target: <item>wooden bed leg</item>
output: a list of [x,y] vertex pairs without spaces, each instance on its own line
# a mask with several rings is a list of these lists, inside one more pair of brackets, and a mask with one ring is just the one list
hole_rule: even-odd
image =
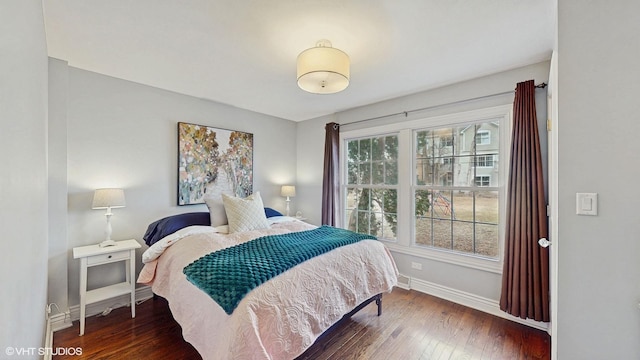
[[381,316],[382,312],[382,294],[378,294],[375,300],[377,307],[377,315],[380,316]]

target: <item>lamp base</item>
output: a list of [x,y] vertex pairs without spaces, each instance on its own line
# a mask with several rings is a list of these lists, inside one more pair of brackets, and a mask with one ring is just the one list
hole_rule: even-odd
[[109,240],[105,240],[100,243],[99,242],[99,247],[104,247],[113,246],[117,245],[115,241],[110,239]]
[[289,196],[287,196],[286,203],[286,216],[290,216],[290,201]]

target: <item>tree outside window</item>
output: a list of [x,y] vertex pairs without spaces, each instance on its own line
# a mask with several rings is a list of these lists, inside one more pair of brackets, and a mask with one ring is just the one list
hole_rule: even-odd
[[[346,217],[348,229],[386,239],[393,240],[397,239],[398,157],[398,135],[386,135],[376,137],[347,141],[347,174],[346,197]],[[427,203],[420,205],[429,207]]]
[[397,223],[397,157],[398,143],[397,136],[391,135],[349,141],[347,145],[347,186],[346,190],[347,198],[347,224],[349,229],[358,232],[391,239],[395,239]]

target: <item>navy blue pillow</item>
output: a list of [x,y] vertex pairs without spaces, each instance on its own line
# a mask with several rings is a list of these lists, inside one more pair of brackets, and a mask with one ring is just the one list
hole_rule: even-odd
[[264,210],[265,210],[265,214],[267,218],[277,216],[283,216],[283,214],[279,212],[278,211],[268,207],[265,207]]
[[[177,231],[188,226],[197,225],[210,226],[210,212],[192,212],[165,217],[150,224],[143,238],[148,246]],[[283,216],[279,211],[266,207],[264,209],[266,217]]]
[[209,212],[192,212],[165,217],[150,224],[143,238],[148,246],[150,246],[168,235],[188,226],[197,225],[210,226],[210,216]]

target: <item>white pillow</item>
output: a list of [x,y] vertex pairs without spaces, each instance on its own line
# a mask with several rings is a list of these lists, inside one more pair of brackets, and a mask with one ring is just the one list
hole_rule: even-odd
[[228,223],[227,217],[223,203],[222,197],[219,195],[211,196],[205,195],[204,200],[209,210],[210,214],[211,226],[214,227],[225,225]]
[[222,225],[220,226],[214,227],[215,232],[222,234],[229,234],[229,226],[227,225]]
[[270,227],[266,217],[262,200],[259,192],[256,192],[244,199],[230,196],[223,194],[222,196],[223,202],[229,226],[229,233],[269,228]]

